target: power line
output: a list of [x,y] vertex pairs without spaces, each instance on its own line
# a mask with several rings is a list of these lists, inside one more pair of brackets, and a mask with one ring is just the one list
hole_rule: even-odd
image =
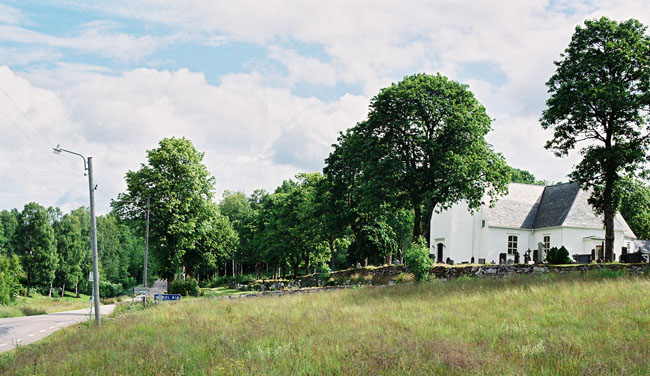
[[[45,148],[41,145],[32,138],[19,127],[5,112],[0,109],[0,114],[2,114],[9,123],[13,126],[28,140],[35,145],[37,149],[42,150]],[[79,176],[68,167],[47,153],[48,157],[53,161],[61,166],[75,176]]]
[[43,138],[46,142],[50,144],[54,144],[52,141],[48,139],[46,135],[37,127],[27,115],[15,102],[9,95],[1,85],[0,89],[14,106],[27,120],[31,125]]

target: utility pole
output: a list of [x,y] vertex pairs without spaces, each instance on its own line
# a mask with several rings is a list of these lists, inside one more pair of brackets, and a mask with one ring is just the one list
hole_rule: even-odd
[[91,228],[91,233],[93,256],[93,293],[96,325],[100,325],[100,312],[99,289],[98,257],[97,246],[96,225],[94,192],[95,188],[93,181],[93,172],[92,157],[87,157],[88,165],[88,178],[89,182],[90,204]]
[[95,186],[93,182],[92,156],[87,158],[81,154],[71,151],[63,149],[58,144],[57,147],[53,149],[55,154],[59,154],[62,152],[73,154],[81,157],[84,162],[84,168],[88,173],[90,204],[91,230],[91,242],[93,254],[93,297],[94,303],[96,324],[99,325],[100,321],[99,282],[97,245],[96,229],[95,206],[95,201],[94,196]]
[[146,220],[145,239],[145,243],[144,264],[143,281],[143,285],[146,289],[147,285],[147,277],[148,255],[148,249],[149,227],[150,204],[150,198],[151,197],[147,196],[146,207]]

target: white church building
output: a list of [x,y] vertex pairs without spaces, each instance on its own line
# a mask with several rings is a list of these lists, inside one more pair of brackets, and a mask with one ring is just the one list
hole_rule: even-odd
[[[465,262],[484,263],[502,263],[514,261],[515,253],[519,253],[520,263],[524,263],[524,255],[530,250],[530,259],[535,260],[541,247],[546,253],[552,247],[567,247],[570,256],[591,254],[593,260],[605,260],[604,250],[605,232],[602,217],[595,214],[593,208],[587,201],[589,193],[581,189],[579,183],[568,183],[546,186],[510,183],[508,194],[497,201],[493,207],[485,205],[471,213],[466,202],[461,202],[442,212],[432,214],[431,223],[430,253],[437,263],[449,260],[457,264]],[[634,241],[636,237],[621,215],[617,213],[615,220],[615,236],[613,260],[617,260],[621,253],[634,252]]]

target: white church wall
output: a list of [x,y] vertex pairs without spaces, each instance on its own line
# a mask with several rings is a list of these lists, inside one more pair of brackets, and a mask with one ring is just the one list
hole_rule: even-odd
[[479,256],[475,259],[484,258],[488,264],[493,261],[498,264],[499,260],[500,253],[507,253],[508,249],[508,236],[517,236],[517,252],[519,252],[522,262],[523,260],[524,252],[528,249],[529,239],[531,235],[531,231],[526,229],[516,229],[489,227],[485,233],[484,240],[478,251]]
[[[433,213],[431,223],[431,237],[430,254],[434,255],[437,262],[444,262],[448,257],[456,262],[460,259],[471,259],[474,240],[474,227],[475,217],[468,211],[468,206],[466,202],[459,202],[441,213]],[[443,244],[442,260],[438,259],[438,244]]]

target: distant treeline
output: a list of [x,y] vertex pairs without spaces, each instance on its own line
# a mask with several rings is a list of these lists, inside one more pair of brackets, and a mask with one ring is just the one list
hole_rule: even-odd
[[[90,215],[87,208],[81,207],[65,214],[58,208],[51,207],[47,208],[33,202],[25,205],[23,209],[4,210],[0,212],[0,302],[4,304],[9,303],[18,292],[28,296],[33,288],[45,295],[63,294],[65,290],[81,293],[90,293],[91,285],[88,281],[89,273],[92,269],[92,256],[90,236]],[[142,282],[144,246],[143,237],[137,234],[135,230],[124,223],[120,223],[114,214],[97,217],[97,231],[101,297],[108,297],[120,294],[126,289]]]

